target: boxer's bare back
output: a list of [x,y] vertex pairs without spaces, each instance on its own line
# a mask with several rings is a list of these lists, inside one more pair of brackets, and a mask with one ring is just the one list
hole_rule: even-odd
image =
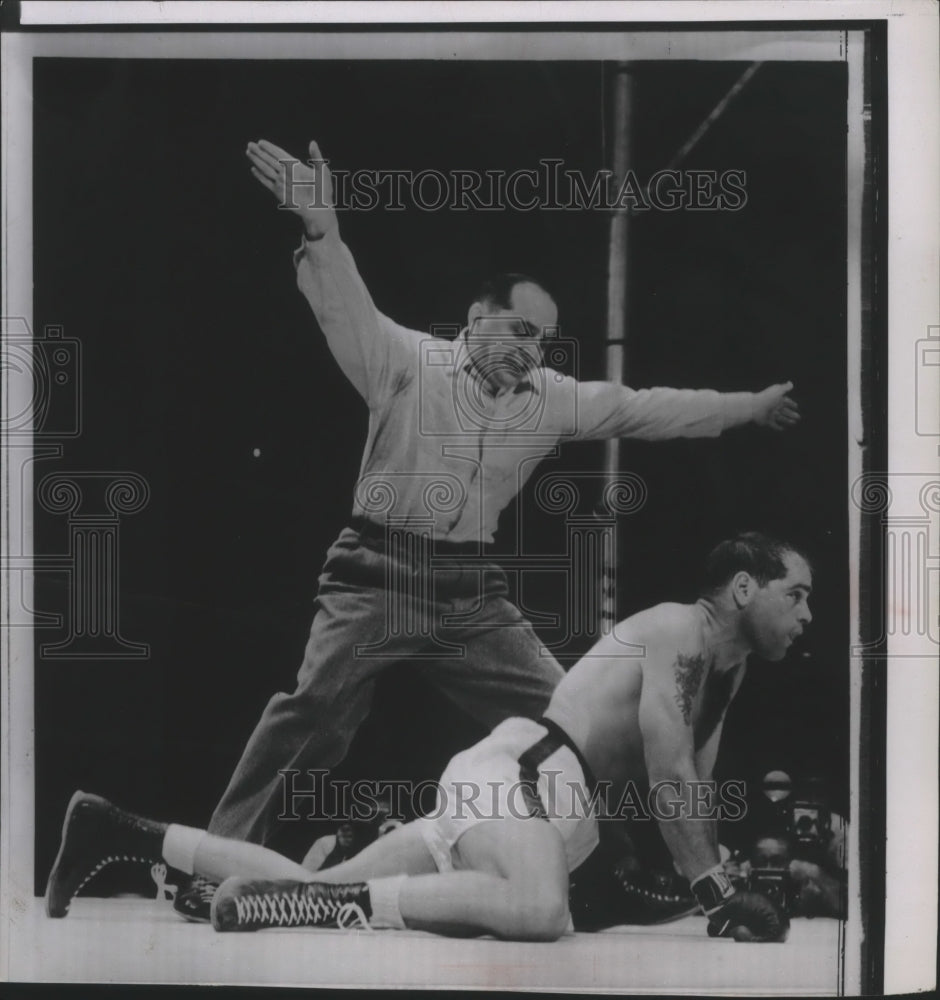
[[581,749],[596,778],[619,796],[628,782],[643,783],[650,781],[650,743],[671,745],[678,754],[686,744],[696,759],[698,779],[709,778],[713,761],[708,749],[717,742],[722,719],[744,675],[745,652],[726,642],[712,612],[703,601],[690,605],[665,603],[639,613],[618,625],[616,633],[600,641],[566,676],[555,691],[546,715],[563,728]]

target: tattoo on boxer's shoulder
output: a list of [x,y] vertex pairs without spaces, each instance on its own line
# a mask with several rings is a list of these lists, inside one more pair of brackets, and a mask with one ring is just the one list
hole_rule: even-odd
[[706,665],[706,657],[702,654],[695,656],[685,656],[679,653],[674,667],[677,691],[675,697],[676,702],[682,713],[683,719],[686,725],[690,725],[693,701],[701,685]]

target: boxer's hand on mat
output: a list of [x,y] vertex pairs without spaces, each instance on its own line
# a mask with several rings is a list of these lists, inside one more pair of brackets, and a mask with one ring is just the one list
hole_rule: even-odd
[[785,940],[789,927],[789,919],[771,899],[758,893],[738,890],[718,909],[709,914],[708,934],[712,937],[732,937],[735,941],[772,942]]
[[309,145],[309,162],[303,163],[281,148],[266,140],[248,143],[246,154],[251,164],[251,173],[261,184],[275,195],[280,206],[295,213],[301,218],[308,238],[314,240],[321,238],[338,225],[333,203],[333,192],[330,172],[316,142],[311,141]]
[[800,414],[798,405],[788,394],[793,388],[792,381],[771,386],[756,394],[754,410],[754,423],[778,431],[788,428],[799,422]]

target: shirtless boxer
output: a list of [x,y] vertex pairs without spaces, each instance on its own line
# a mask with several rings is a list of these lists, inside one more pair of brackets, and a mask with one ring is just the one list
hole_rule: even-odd
[[663,604],[629,617],[571,670],[557,688],[542,721],[509,718],[478,744],[452,758],[441,779],[437,809],[372,844],[354,858],[318,875],[263,847],[135,817],[94,796],[76,792],[65,819],[63,841],[45,894],[49,916],[65,916],[72,896],[110,860],[163,860],[171,866],[223,882],[212,901],[211,916],[217,930],[246,930],[282,926],[347,925],[349,921],[457,935],[489,934],[516,940],[555,940],[569,928],[568,875],[597,844],[597,818],[589,800],[597,787],[613,802],[630,783],[659,789],[657,817],[666,843],[709,920],[709,933],[744,940],[782,940],[787,919],[766,896],[734,890],[720,863],[716,819],[688,816],[695,783],[711,780],[725,713],[743,678],[748,655],[779,661],[812,618],[807,604],[813,578],[808,561],[791,546],[753,532],[722,543],[709,556],[701,597],[692,605]]

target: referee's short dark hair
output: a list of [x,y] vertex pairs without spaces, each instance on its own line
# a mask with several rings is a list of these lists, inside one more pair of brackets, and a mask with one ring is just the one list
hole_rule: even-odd
[[525,283],[530,283],[541,289],[554,300],[552,293],[541,280],[524,273],[516,272],[504,272],[485,278],[472,301],[488,304],[501,309],[510,309],[512,292],[517,285]]
[[766,586],[770,581],[784,578],[788,572],[783,558],[790,553],[798,555],[810,565],[810,560],[799,548],[792,544],[759,532],[750,531],[739,534],[733,538],[723,541],[712,550],[707,558],[700,592],[701,596],[712,596],[722,589],[738,572],[744,571],[756,580],[761,587]]

